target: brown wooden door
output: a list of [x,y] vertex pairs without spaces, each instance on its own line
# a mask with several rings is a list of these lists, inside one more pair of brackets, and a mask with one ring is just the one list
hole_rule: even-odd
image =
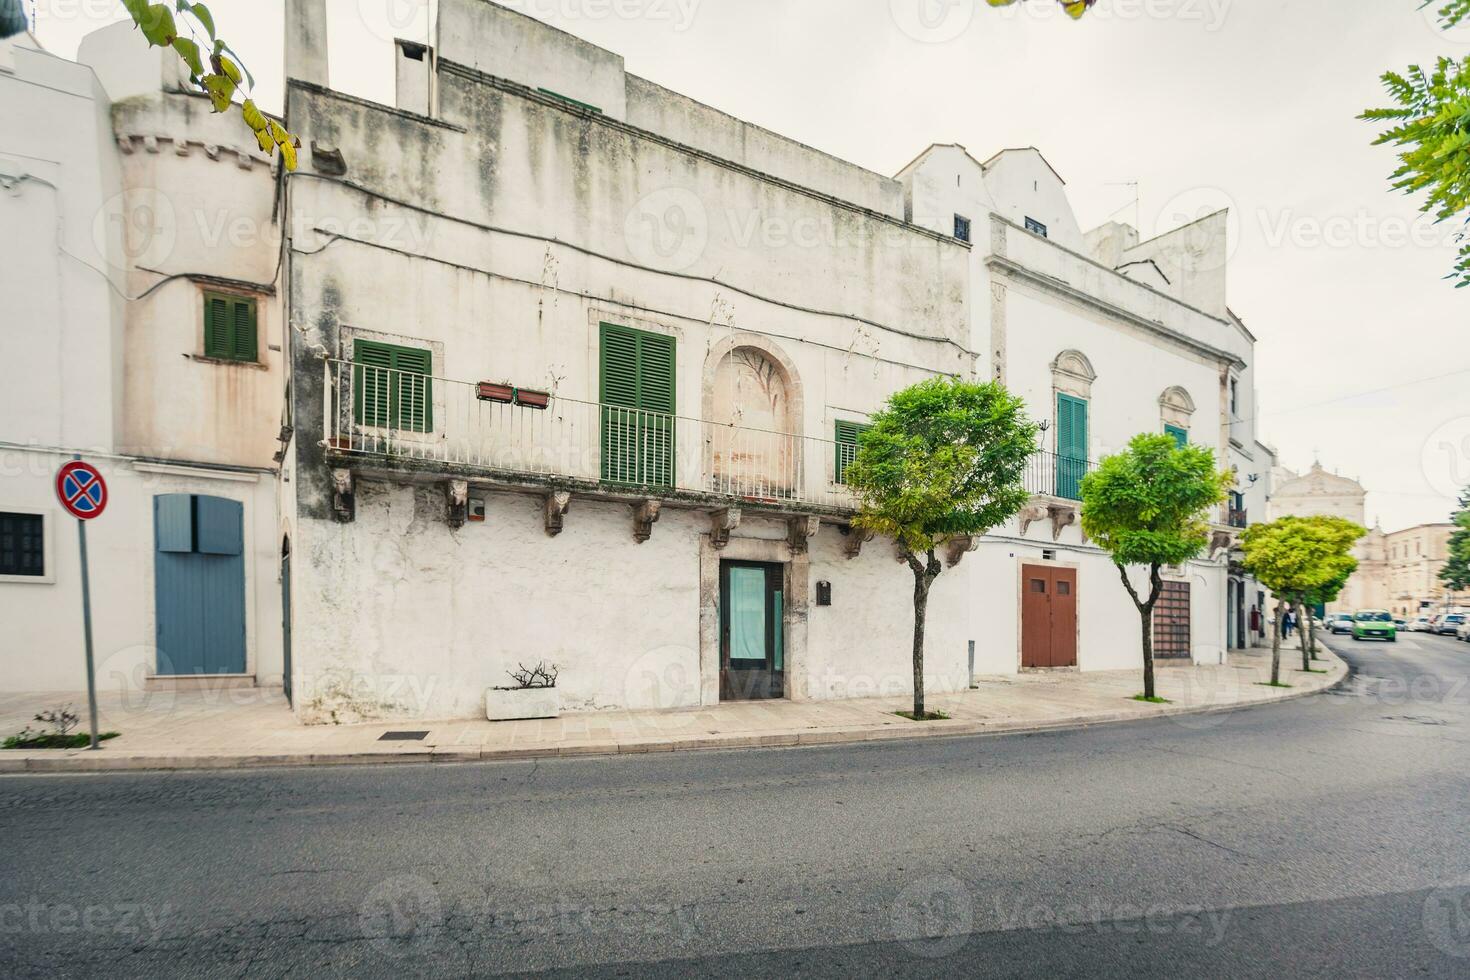
[[1070,667],[1077,665],[1076,624],[1076,588],[1077,574],[1075,569],[1025,565],[1022,569],[1022,666],[1028,668]]
[[1191,612],[1190,608],[1191,592],[1190,583],[1178,581],[1164,581],[1162,590],[1153,611],[1153,643],[1155,659],[1189,659],[1191,655]]
[[1069,568],[1053,568],[1051,604],[1052,643],[1052,667],[1077,667],[1077,611],[1076,598],[1077,570]]

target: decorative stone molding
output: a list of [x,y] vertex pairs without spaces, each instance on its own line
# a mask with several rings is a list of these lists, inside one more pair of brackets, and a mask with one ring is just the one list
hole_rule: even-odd
[[468,482],[463,480],[450,480],[445,483],[445,488],[448,505],[447,521],[450,527],[454,529],[462,528],[466,522],[468,513]]
[[820,518],[813,516],[792,518],[788,520],[788,543],[793,554],[806,554],[809,549],[809,540],[816,535],[820,527]]
[[1211,559],[1217,559],[1220,554],[1229,550],[1234,542],[1234,536],[1230,531],[1217,531],[1212,534],[1209,552]]
[[977,550],[979,546],[981,538],[977,536],[961,535],[948,539],[945,543],[945,561],[947,566],[952,568],[958,565],[963,559],[964,555]]
[[563,529],[565,515],[569,509],[571,498],[571,493],[567,491],[554,491],[544,496],[544,527],[546,535],[553,537],[559,535]]
[[634,521],[634,537],[636,542],[643,543],[651,537],[652,525],[658,521],[662,505],[661,501],[650,499],[632,505]]
[[1073,506],[1064,504],[1051,504],[1047,508],[1051,520],[1053,540],[1058,541],[1063,529],[1076,523],[1078,519],[1077,509]]
[[741,524],[742,512],[739,508],[730,508],[712,512],[711,517],[711,542],[713,547],[718,550],[722,550],[728,545],[731,532]]
[[1190,419],[1195,410],[1195,403],[1186,390],[1178,386],[1172,386],[1164,391],[1158,400],[1163,423],[1187,430],[1190,426]]
[[1056,391],[1089,400],[1091,393],[1091,386],[1098,375],[1087,357],[1079,351],[1069,349],[1060,353],[1050,365],[1053,375],[1054,387]]
[[1022,509],[1019,515],[1019,528],[1020,536],[1025,537],[1030,527],[1034,522],[1045,519],[1049,516],[1047,507],[1042,504],[1031,504]]
[[333,493],[333,510],[338,522],[348,523],[355,520],[355,499],[353,475],[349,469],[333,469],[331,473]]
[[850,527],[846,530],[846,539],[843,546],[844,556],[850,560],[858,557],[864,544],[872,539],[875,534],[871,531]]

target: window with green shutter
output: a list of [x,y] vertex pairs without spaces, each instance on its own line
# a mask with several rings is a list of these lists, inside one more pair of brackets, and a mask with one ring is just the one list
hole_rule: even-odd
[[1080,500],[1080,484],[1087,471],[1088,449],[1088,402],[1081,398],[1059,393],[1057,399],[1057,496],[1065,499]]
[[204,293],[204,357],[247,362],[258,361],[257,304],[254,298],[217,293]]
[[674,337],[639,330],[616,324],[602,323],[600,337],[600,395],[602,420],[601,475],[604,481],[641,486],[672,486],[674,481],[676,344]]
[[361,425],[415,432],[433,432],[432,355],[429,350],[358,339],[354,343],[354,384],[353,393],[354,419]]
[[1165,434],[1174,438],[1178,447],[1183,448],[1188,444],[1188,430],[1182,427],[1166,424],[1164,428]]
[[837,484],[846,484],[846,470],[856,457],[861,434],[872,427],[868,424],[842,420],[836,420],[835,425],[835,454],[834,479]]

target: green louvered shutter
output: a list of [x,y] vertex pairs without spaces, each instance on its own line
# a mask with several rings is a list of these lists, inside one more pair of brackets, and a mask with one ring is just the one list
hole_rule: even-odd
[[674,338],[607,323],[601,324],[600,393],[602,420],[601,475],[604,481],[645,486],[672,486],[674,475],[674,429],[676,348]]
[[431,351],[357,339],[354,343],[354,418],[361,425],[417,432],[433,432],[432,399],[432,356]]
[[1088,404],[1085,400],[1059,393],[1057,409],[1058,427],[1057,496],[1067,499],[1080,499],[1080,483],[1086,472],[1088,437]]
[[1181,427],[1170,425],[1165,425],[1164,432],[1175,439],[1177,447],[1184,448],[1188,443],[1188,434],[1187,430]]
[[232,357],[232,318],[229,298],[213,294],[204,294],[204,353],[206,357],[222,359]]
[[432,369],[432,354],[429,350],[398,347],[393,349],[396,385],[394,411],[395,425],[400,429],[416,432],[433,432],[431,379]]
[[861,434],[869,429],[869,425],[850,421],[838,420],[835,424],[836,455],[834,470],[836,483],[843,485],[846,481],[846,470],[856,457]]
[[252,299],[237,299],[232,303],[231,320],[232,329],[231,348],[231,356],[235,359],[243,361],[257,361],[258,354],[256,304]]
[[638,381],[641,430],[640,434],[642,483],[653,486],[672,487],[674,480],[675,342],[672,336],[644,333],[639,336],[639,362]]

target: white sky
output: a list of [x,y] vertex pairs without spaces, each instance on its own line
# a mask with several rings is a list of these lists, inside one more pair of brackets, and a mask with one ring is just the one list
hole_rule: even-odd
[[[1447,519],[1455,487],[1470,484],[1470,289],[1457,291],[1442,279],[1453,261],[1452,228],[1427,225],[1411,200],[1387,190],[1392,151],[1368,146],[1374,129],[1353,117],[1381,101],[1378,74],[1441,54],[1470,55],[1470,29],[1444,36],[1412,0],[1104,0],[1079,24],[1054,13],[1051,0],[992,11],[980,0],[514,0],[510,5],[625,56],[627,70],[870,169],[891,175],[931,142],[960,142],[982,159],[1003,146],[1036,145],[1063,176],[1084,229],[1115,216],[1140,225],[1145,237],[1228,204],[1238,230],[1230,272],[1230,304],[1257,335],[1262,436],[1278,447],[1284,464],[1302,470],[1318,455],[1325,466],[1362,480],[1369,491],[1368,516],[1391,528]],[[377,101],[392,101],[391,37],[425,37],[425,0],[329,0],[333,86]],[[217,24],[260,81],[256,95],[267,109],[280,106],[281,0],[210,0]],[[38,35],[47,48],[69,58],[84,34],[124,15],[117,0],[37,0]]]

